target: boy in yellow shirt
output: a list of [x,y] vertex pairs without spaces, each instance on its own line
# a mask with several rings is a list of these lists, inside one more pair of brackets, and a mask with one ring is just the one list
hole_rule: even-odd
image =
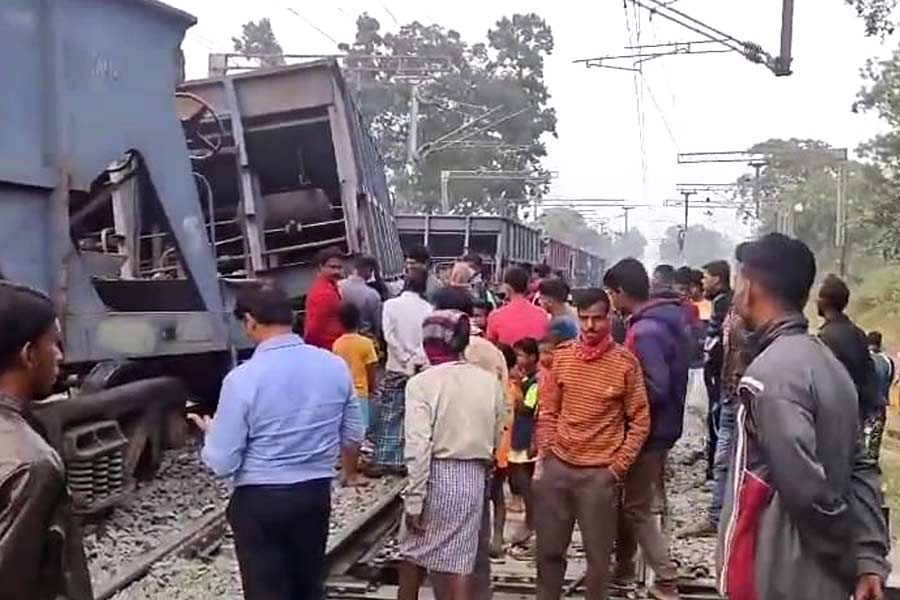
[[345,331],[334,343],[332,349],[334,353],[344,359],[350,370],[353,380],[356,394],[362,413],[364,427],[368,430],[371,425],[371,419],[369,398],[370,394],[375,388],[375,382],[378,363],[378,358],[374,342],[369,338],[359,333],[361,319],[359,310],[353,303],[345,302],[340,306],[339,315],[339,320]]

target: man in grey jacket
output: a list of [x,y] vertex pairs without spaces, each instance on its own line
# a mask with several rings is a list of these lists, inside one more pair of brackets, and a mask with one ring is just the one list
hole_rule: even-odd
[[734,458],[720,529],[718,556],[720,590],[731,600],[822,600],[829,599],[882,600],[889,568],[886,558],[890,542],[881,509],[880,477],[875,463],[865,455],[860,442],[856,393],[851,377],[820,340],[809,334],[803,312],[815,274],[815,257],[802,242],[776,233],[741,245],[736,252],[740,264],[736,308],[756,337],[758,353],[740,381]]

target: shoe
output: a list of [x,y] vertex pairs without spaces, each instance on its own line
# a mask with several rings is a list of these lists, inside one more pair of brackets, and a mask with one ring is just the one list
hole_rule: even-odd
[[649,597],[658,600],[680,600],[680,595],[675,581],[657,581],[648,590]]
[[676,538],[703,538],[714,537],[718,535],[718,528],[708,520],[704,520],[691,526],[686,527],[676,533]]

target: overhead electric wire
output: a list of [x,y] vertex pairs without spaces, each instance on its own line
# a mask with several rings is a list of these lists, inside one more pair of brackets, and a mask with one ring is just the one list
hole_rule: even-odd
[[400,23],[394,14],[387,5],[386,3],[382,3],[382,6],[385,11],[390,17],[398,28],[402,25]]
[[674,133],[667,119],[665,114],[657,100],[652,90],[646,77],[641,73],[642,80],[654,105],[659,113],[666,130],[677,151],[680,151],[680,146]]
[[[670,78],[669,78],[667,69],[663,69],[663,75],[672,103],[673,108],[677,108],[677,102]],[[651,19],[650,24],[651,34],[656,45],[660,43],[659,38],[657,35],[656,28]],[[710,39],[705,41],[701,41],[700,43],[713,43]]]
[[[735,39],[732,36],[724,35],[724,39],[718,40],[709,32],[712,31],[718,33],[715,29],[709,27],[691,18],[692,21],[699,23],[701,27],[706,27],[711,31],[705,31],[697,27],[685,22],[681,18],[662,12],[658,9],[643,3],[642,0],[627,0],[634,4],[675,23],[708,39],[715,40],[721,44],[734,51],[745,55],[747,49],[745,43]],[[661,8],[665,9],[664,4]],[[675,9],[667,9],[673,11]]]
[[[638,129],[638,134],[640,149],[643,191],[646,193],[647,181],[647,162],[644,131],[644,124],[643,111],[639,89],[638,72],[635,68],[633,75],[633,81]],[[630,19],[627,3],[623,1],[623,7],[625,15],[626,26],[628,33],[630,44],[636,45]]]
[[337,40],[304,16],[293,8],[291,7],[287,7],[287,10],[305,22],[309,26],[328,39],[336,45],[341,44]]
[[661,8],[668,10],[677,15],[711,31],[724,38],[732,41],[741,46],[744,46],[744,41],[740,40],[709,25],[674,8],[672,8],[667,4],[658,0],[648,0]]
[[[646,199],[648,186],[648,174],[646,154],[646,118],[644,94],[644,88],[643,61],[637,61],[637,75],[641,76],[638,82],[641,123],[642,149],[645,166],[643,176],[643,195]],[[642,43],[641,36],[641,20],[639,10],[637,6],[632,6],[635,25],[636,39],[637,46]]]

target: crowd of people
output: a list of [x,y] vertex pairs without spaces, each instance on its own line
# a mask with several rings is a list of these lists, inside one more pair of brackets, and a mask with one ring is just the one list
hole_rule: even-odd
[[[318,255],[318,274],[306,298],[301,336],[289,298],[270,283],[242,289],[234,312],[257,349],[225,378],[215,417],[190,417],[204,435],[202,457],[209,468],[234,486],[228,509],[246,599],[322,599],[333,477],[350,487],[389,474],[407,476],[401,532],[398,598],[414,600],[427,576],[438,598],[461,600],[490,597],[490,557],[505,554],[535,562],[539,600],[558,600],[564,593],[567,558],[576,525],[586,554],[585,598],[607,599],[610,584],[634,583],[638,550],[654,574],[647,593],[658,600],[681,598],[664,520],[667,455],[682,436],[687,396],[704,391],[708,418],[707,473],[713,489],[710,507],[697,507],[699,525],[676,533],[683,536],[718,535],[718,580],[722,594],[733,600],[884,599],[889,541],[882,506],[878,453],[895,369],[878,332],[863,333],[845,314],[850,290],[837,276],[824,278],[815,301],[825,325],[814,336],[804,314],[816,276],[815,258],[803,243],[778,233],[739,245],[733,261],[717,260],[699,270],[658,265],[650,273],[638,259],[624,259],[606,271],[601,286],[576,291],[546,267],[507,266],[500,287],[490,286],[481,257],[467,254],[437,277],[426,247],[409,250],[401,288],[381,281],[374,259],[355,256],[345,277],[345,257],[334,248]],[[0,576],[2,598],[83,598],[83,554],[55,553],[56,564],[46,565],[48,540],[32,534],[66,511],[62,464],[28,417],[29,402],[47,392],[57,374],[59,332],[50,300],[32,291],[2,283],[0,290]],[[507,532],[508,509],[524,512],[517,531]]]

